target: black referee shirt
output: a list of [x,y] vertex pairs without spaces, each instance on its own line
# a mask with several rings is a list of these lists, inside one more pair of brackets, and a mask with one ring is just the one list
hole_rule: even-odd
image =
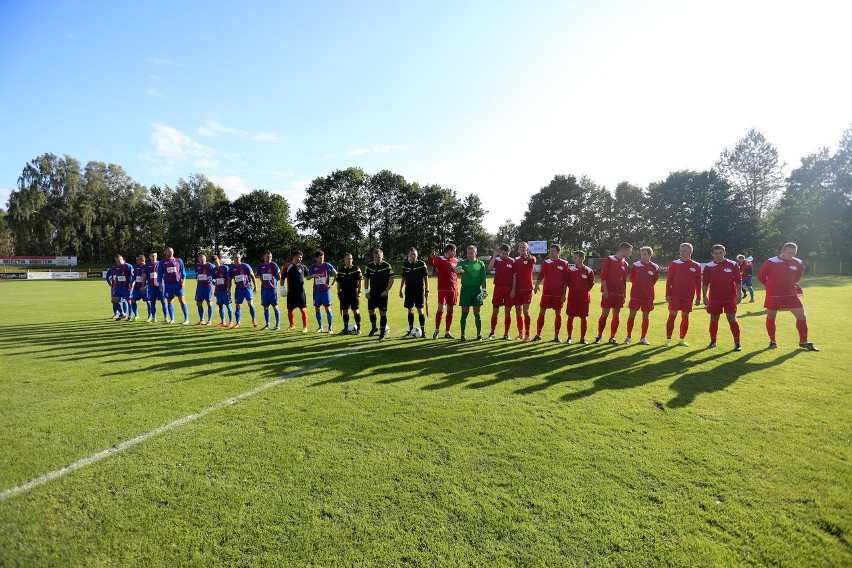
[[384,261],[378,264],[374,263],[369,263],[364,274],[364,279],[369,281],[369,287],[372,295],[378,295],[387,289],[390,281],[393,276],[392,267],[388,262]]

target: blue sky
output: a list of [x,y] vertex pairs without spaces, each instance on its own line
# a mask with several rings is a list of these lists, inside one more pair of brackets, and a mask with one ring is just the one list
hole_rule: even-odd
[[205,173],[233,197],[257,187],[284,194],[295,213],[311,180],[341,167],[360,166],[370,173],[389,168],[413,181],[436,184],[481,196],[489,212],[485,224],[493,230],[508,217],[518,223],[530,196],[558,173],[585,174],[611,189],[623,179],[644,186],[682,168],[706,169],[753,126],[764,132],[791,167],[818,147],[834,145],[852,122],[852,78],[848,72],[848,26],[852,18],[852,2],[649,1],[427,2],[69,2],[0,0],[0,206],[4,206],[26,162],[45,152],[121,164],[134,179],[146,185],[170,184],[195,172]]

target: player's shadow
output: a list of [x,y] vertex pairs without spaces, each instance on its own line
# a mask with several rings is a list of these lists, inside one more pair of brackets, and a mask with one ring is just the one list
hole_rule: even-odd
[[739,319],[750,317],[761,316],[765,316],[768,310],[764,310],[753,312],[738,312],[737,317]]
[[[682,408],[692,403],[698,395],[716,392],[726,389],[744,375],[770,369],[777,366],[790,359],[805,352],[801,350],[795,350],[784,353],[769,361],[751,362],[751,359],[765,351],[752,351],[724,362],[710,369],[685,373],[674,381],[670,388],[678,394],[665,404],[670,408]],[[766,376],[763,372],[757,376]]]

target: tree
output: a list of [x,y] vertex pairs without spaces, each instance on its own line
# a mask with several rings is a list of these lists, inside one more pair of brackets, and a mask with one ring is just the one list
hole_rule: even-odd
[[367,204],[366,221],[367,249],[370,250],[381,245],[387,259],[400,258],[410,245],[405,243],[402,239],[402,225],[401,220],[405,209],[404,204],[407,199],[415,199],[415,195],[410,190],[410,185],[403,176],[385,169],[368,178],[368,193],[371,201]]
[[639,247],[647,241],[650,232],[647,211],[647,197],[643,189],[625,181],[620,183],[615,189],[611,215],[608,221],[608,245],[607,250],[612,249],[618,242],[627,241]]
[[163,197],[163,213],[166,219],[166,230],[165,235],[166,245],[175,248],[176,254],[193,259],[199,252],[210,250],[218,253],[225,239],[224,230],[227,219],[226,215],[228,200],[224,190],[209,180],[202,174],[192,174],[187,181],[180,177],[174,190],[166,185]]
[[490,250],[493,240],[492,236],[488,234],[483,225],[484,219],[487,212],[483,207],[481,198],[473,193],[463,199],[460,207],[453,207],[457,214],[453,229],[453,239],[458,246],[476,245],[480,251]]
[[559,243],[564,246],[579,247],[583,241],[583,226],[584,192],[573,175],[556,175],[547,186],[543,187],[530,198],[527,209],[518,227],[519,237],[523,240],[545,240],[552,243]]
[[295,228],[291,225],[289,205],[282,196],[263,190],[255,190],[238,198],[231,203],[229,209],[229,217],[227,221],[225,245],[234,250],[242,252],[246,258],[252,261],[260,261],[264,250],[272,251],[277,255],[285,255],[282,260],[289,260],[289,255],[299,240]]
[[503,224],[498,227],[497,234],[495,235],[498,245],[506,244],[510,246],[514,251],[519,241],[519,227],[511,219],[507,219]]
[[12,232],[7,222],[7,214],[4,209],[0,209],[0,255],[14,255],[14,240]]

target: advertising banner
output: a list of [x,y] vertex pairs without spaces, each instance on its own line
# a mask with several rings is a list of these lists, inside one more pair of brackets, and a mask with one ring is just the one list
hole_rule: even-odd
[[548,252],[548,245],[547,241],[528,241],[529,248],[530,254],[544,254]]
[[0,272],[0,279],[27,279],[27,272]]
[[77,266],[77,256],[0,256],[0,266]]

